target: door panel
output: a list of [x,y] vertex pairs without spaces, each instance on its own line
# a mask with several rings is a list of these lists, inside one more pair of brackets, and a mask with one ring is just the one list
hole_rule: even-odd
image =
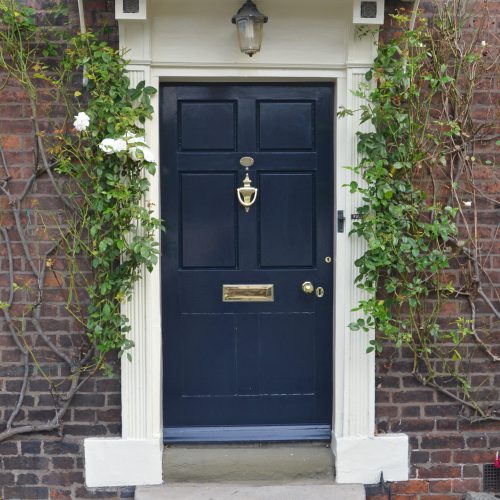
[[[199,102],[179,101],[179,118],[180,122],[179,133],[179,151],[236,151],[237,103],[233,101],[211,101]],[[213,126],[216,122],[217,126]]]
[[261,101],[257,101],[257,107],[259,136],[258,151],[310,151],[314,150],[314,101],[310,102],[290,101],[281,100],[272,102]]
[[234,192],[236,188],[236,175],[232,173],[182,173],[179,178],[179,187],[181,195],[180,231],[182,235],[182,245],[181,256],[182,268],[234,268],[237,262],[236,215],[236,202],[234,196]]
[[[230,429],[234,439],[314,438],[315,425],[328,437],[331,418],[332,366],[332,267],[324,259],[332,253],[332,88],[318,85],[185,85],[161,86],[161,150],[162,214],[167,229],[162,238],[162,289],[164,350],[164,418],[166,440],[228,440],[219,429]],[[222,295],[223,284],[273,284],[274,302],[224,302]],[[247,172],[258,191],[255,203],[247,213],[237,200],[236,192],[246,173],[239,160],[246,155],[255,160]],[[300,287],[305,280],[326,288],[324,298],[305,294]]]
[[[259,254],[260,258],[260,267],[272,268],[295,267],[310,267],[314,265],[315,226],[314,173],[293,173],[281,172],[279,173],[260,173],[259,180],[261,201],[260,206]],[[278,198],[274,195],[279,192]]]

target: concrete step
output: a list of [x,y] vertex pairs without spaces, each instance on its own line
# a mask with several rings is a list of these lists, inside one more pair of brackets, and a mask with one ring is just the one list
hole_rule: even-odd
[[291,485],[251,486],[247,485],[227,484],[222,485],[212,484],[197,484],[169,485],[165,484],[160,486],[137,487],[135,496],[137,500],[257,500],[365,500],[365,493],[362,485],[339,485],[335,484],[327,485],[312,484],[302,485],[295,484]]
[[227,499],[248,500],[361,500],[366,498],[363,485],[339,485],[334,483],[334,462],[331,448],[323,443],[289,443],[283,444],[259,443],[242,445],[212,445],[170,446],[165,448],[163,460],[163,476],[165,484],[159,486],[137,487],[135,498],[141,500],[190,500],[223,500]]

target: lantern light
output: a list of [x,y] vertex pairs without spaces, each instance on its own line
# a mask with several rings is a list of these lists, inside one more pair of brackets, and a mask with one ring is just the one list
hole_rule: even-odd
[[233,17],[231,22],[236,25],[241,53],[242,52],[252,57],[256,53],[260,51],[263,35],[263,25],[268,22],[268,17],[261,13],[257,8],[255,4],[252,0],[247,0]]

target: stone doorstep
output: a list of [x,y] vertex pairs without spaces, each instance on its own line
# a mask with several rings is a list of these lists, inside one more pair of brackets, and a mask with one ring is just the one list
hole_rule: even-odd
[[304,485],[283,485],[257,486],[222,484],[194,484],[172,485],[165,484],[158,486],[144,486],[136,488],[135,499],[140,500],[231,500],[235,499],[244,500],[366,500],[365,491],[362,485],[333,484],[327,485],[308,484]]
[[163,476],[165,484],[158,486],[137,486],[135,498],[141,500],[223,500],[227,499],[258,500],[365,500],[365,492],[362,485],[334,484],[334,461],[332,452],[329,446],[322,443],[295,443],[277,444],[262,444],[169,446],[165,448],[163,458]]
[[203,484],[235,484],[247,486],[288,486],[292,484],[313,484],[332,485],[334,480],[334,461],[331,449],[324,444],[308,443],[289,443],[285,444],[241,445],[170,446],[165,448],[163,456],[163,481],[172,486],[180,483]]

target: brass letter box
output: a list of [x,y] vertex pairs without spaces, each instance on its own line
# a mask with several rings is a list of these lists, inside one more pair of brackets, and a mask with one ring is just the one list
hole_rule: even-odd
[[222,298],[223,302],[274,302],[274,285],[270,284],[224,284],[222,288],[223,295]]

